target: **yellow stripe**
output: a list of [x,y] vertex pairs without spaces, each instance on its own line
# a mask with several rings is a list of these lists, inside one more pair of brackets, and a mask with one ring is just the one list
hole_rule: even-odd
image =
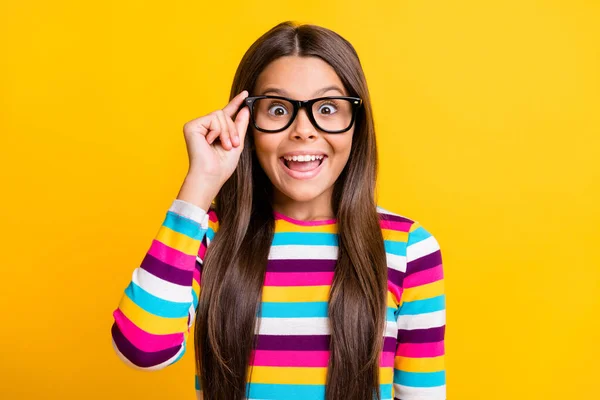
[[216,233],[218,231],[219,225],[218,221],[214,222],[209,219],[208,226],[211,229]]
[[326,382],[327,368],[323,367],[287,367],[257,366],[252,367],[252,372],[251,381],[257,383],[284,384],[317,384],[324,385]]
[[133,302],[126,294],[124,294],[119,305],[119,308],[128,319],[141,329],[149,333],[158,335],[179,333],[187,330],[187,317],[179,318],[166,318],[157,316],[146,311]]
[[411,233],[413,232],[421,226],[420,222],[416,221],[413,221],[413,223],[410,228],[409,231],[409,233]]
[[173,248],[186,254],[196,256],[200,247],[201,241],[193,239],[187,235],[179,233],[163,225],[161,226],[157,235],[156,239],[167,246]]
[[414,358],[399,356],[395,356],[395,368],[403,371],[410,372],[436,372],[445,370],[445,361],[444,356],[433,357],[427,358]]
[[286,287],[266,286],[263,287],[262,301],[267,302],[323,302],[329,300],[329,294],[330,286],[326,285],[321,286]]
[[387,294],[387,305],[388,307],[397,308],[398,306],[398,304],[396,300],[394,295],[388,289]]
[[406,243],[408,240],[408,232],[399,231],[388,229],[382,229],[382,233],[384,240],[402,242]]
[[444,294],[444,280],[442,279],[435,282],[411,288],[404,289],[403,296],[403,302],[413,301],[427,299],[435,297]]
[[[325,385],[327,376],[327,368],[323,367],[291,367],[253,366],[250,381],[254,383],[279,384],[304,384]],[[390,367],[380,367],[380,384],[389,384],[393,383],[393,369]]]
[[275,232],[279,233],[282,232],[301,232],[324,233],[337,233],[337,228],[335,224],[322,225],[310,226],[300,226],[296,225],[284,220],[280,219],[275,221]]
[[198,283],[195,279],[193,279],[192,284],[192,290],[195,292],[199,300],[200,291],[200,287]]
[[[265,286],[263,288],[262,301],[267,302],[312,302],[329,301],[329,296],[330,286],[326,285],[321,286],[311,286],[289,287]],[[387,294],[387,307],[397,308],[398,304],[393,294],[388,289]],[[196,284],[194,280],[193,285]]]

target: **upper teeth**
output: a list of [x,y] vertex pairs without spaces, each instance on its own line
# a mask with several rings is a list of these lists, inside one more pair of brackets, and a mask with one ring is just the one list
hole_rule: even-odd
[[323,159],[324,155],[301,155],[297,156],[293,155],[295,156],[284,156],[283,158],[287,161],[296,161],[303,162],[310,161],[319,160]]

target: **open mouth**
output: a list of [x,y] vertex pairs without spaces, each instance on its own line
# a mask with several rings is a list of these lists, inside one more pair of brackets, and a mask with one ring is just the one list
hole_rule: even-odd
[[320,166],[328,156],[323,156],[320,158],[315,158],[315,160],[301,161],[286,160],[283,156],[280,159],[286,167],[290,170],[300,172],[306,172],[314,170]]

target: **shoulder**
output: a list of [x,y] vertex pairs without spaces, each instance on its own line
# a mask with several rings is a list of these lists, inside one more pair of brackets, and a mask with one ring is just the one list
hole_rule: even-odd
[[435,239],[431,233],[426,229],[422,225],[419,221],[402,214],[397,213],[378,205],[377,211],[385,241],[386,239],[397,241],[404,241],[408,246],[429,238]]

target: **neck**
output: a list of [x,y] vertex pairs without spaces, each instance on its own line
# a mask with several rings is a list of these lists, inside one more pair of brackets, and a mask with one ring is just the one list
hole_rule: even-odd
[[331,204],[331,200],[333,191],[333,186],[320,195],[307,201],[298,201],[291,198],[275,189],[273,207],[274,211],[278,212],[293,219],[304,221],[310,221],[330,219],[335,219]]

